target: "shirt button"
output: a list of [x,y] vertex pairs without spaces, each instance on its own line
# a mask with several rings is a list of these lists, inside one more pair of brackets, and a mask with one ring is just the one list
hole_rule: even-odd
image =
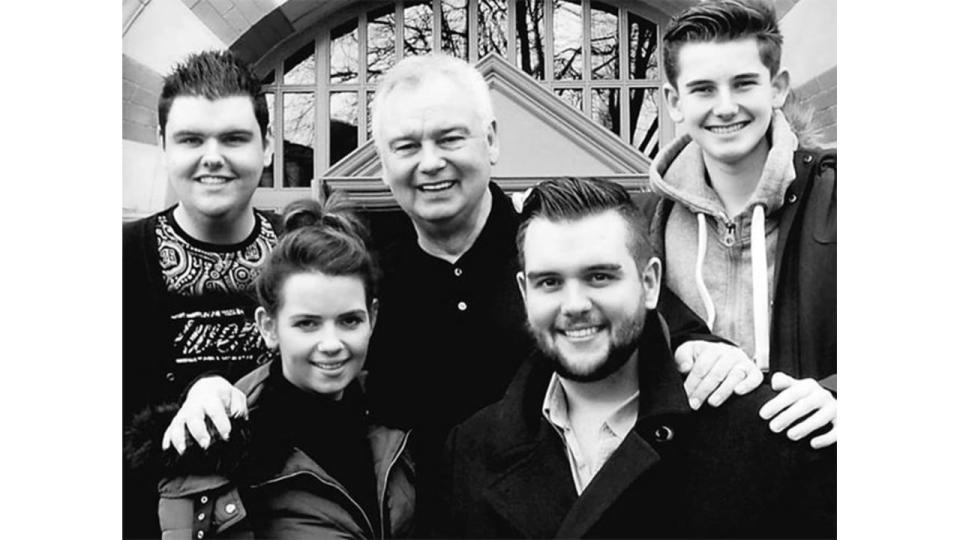
[[166,380],[170,381],[168,382],[172,382],[175,380],[175,376],[173,372],[167,372],[165,376]]
[[203,513],[201,512],[197,517],[198,520],[201,521],[205,519],[205,513]]
[[664,442],[672,440],[674,435],[672,429],[667,426],[661,426],[654,431],[654,435],[655,439],[659,442]]
[[204,531],[201,530],[197,532],[197,538],[200,539],[204,538]]
[[232,503],[229,503],[224,507],[226,512],[229,514],[235,513],[236,509],[236,505]]
[[457,267],[454,270],[454,274],[456,277],[460,277],[461,276],[463,272],[461,268]]
[[207,496],[202,496],[200,499],[201,504],[206,504],[208,501],[209,500]]
[[461,311],[465,311],[467,308],[467,304],[464,302],[462,301],[457,304],[457,308]]

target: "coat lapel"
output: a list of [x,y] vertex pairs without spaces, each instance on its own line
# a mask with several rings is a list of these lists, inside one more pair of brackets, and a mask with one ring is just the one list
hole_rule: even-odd
[[485,490],[484,497],[494,511],[525,536],[542,538],[552,536],[558,523],[562,520],[577,498],[569,466],[561,441],[546,422],[542,420],[536,439],[512,451],[503,457],[505,462],[511,463]]
[[635,431],[631,431],[604,465],[570,509],[556,533],[556,537],[565,538],[574,538],[583,537],[598,521],[607,509],[618,500],[621,494],[643,474],[656,464],[660,459],[659,454]]

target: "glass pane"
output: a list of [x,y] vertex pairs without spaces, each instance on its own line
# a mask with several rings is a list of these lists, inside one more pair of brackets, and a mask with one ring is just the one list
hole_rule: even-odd
[[441,0],[441,47],[442,51],[463,59],[467,59],[468,51],[467,28],[467,0]]
[[[261,177],[258,187],[263,187],[272,188],[274,185],[274,178],[273,171],[275,158],[271,160],[269,165],[264,168]],[[271,127],[275,125],[274,120],[275,115],[274,111],[275,103],[275,94],[271,92],[265,92],[264,96],[266,100],[269,116],[269,123]]]
[[335,83],[350,83],[358,81],[359,63],[359,50],[357,20],[353,20],[331,30],[330,69],[330,82]]
[[620,118],[619,89],[611,88],[592,89],[592,116],[593,120],[599,123],[619,136],[620,127],[619,124]]
[[490,52],[506,57],[507,52],[507,38],[506,34],[507,20],[507,5],[506,0],[478,0],[478,26],[479,36],[478,51],[480,59]]
[[619,78],[618,50],[619,44],[617,8],[598,2],[591,2],[591,63],[593,79],[615,79]]
[[545,41],[544,20],[544,5],[543,0],[516,0],[517,16],[516,20],[517,28],[517,62],[523,71],[540,80],[544,78]]
[[582,48],[583,35],[582,16],[582,8],[579,0],[553,0],[554,14],[553,22],[554,42],[554,79],[557,80],[582,78],[583,67]]
[[283,67],[284,71],[283,84],[311,84],[315,81],[314,76],[316,68],[316,63],[314,42],[312,41],[284,61]]
[[431,0],[408,0],[404,5],[404,17],[403,52],[404,56],[428,54],[432,48],[432,25],[433,16]]
[[375,81],[396,62],[396,50],[395,39],[396,34],[394,5],[390,5],[368,13],[367,34],[367,81]]
[[575,108],[582,111],[583,95],[581,89],[560,88],[555,90],[556,94],[563,100]]
[[375,94],[374,92],[367,92],[366,96],[366,127],[367,139],[370,140],[372,139],[372,106]]
[[315,138],[315,98],[313,93],[284,93],[283,98],[283,118],[284,122],[283,149],[283,156],[284,176],[283,187],[308,187],[313,174],[313,145]]
[[652,22],[632,13],[628,13],[628,30],[630,38],[629,45],[629,75],[631,79],[658,79],[658,69],[656,49],[657,43],[657,26]]
[[269,85],[275,83],[275,69],[271,68],[261,79],[261,84],[265,85]]
[[655,157],[659,149],[659,124],[657,96],[658,88],[630,89],[630,137],[631,145],[650,158]]
[[358,109],[358,96],[356,92],[331,92],[330,97],[330,164],[332,165],[356,148],[358,143],[357,129]]

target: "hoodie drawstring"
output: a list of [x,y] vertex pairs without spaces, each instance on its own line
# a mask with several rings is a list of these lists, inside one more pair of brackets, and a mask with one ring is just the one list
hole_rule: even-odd
[[[769,326],[767,305],[769,300],[765,230],[765,214],[763,205],[758,204],[754,207],[751,225],[751,260],[753,295],[753,318],[755,351],[754,360],[763,373],[769,371]],[[697,213],[698,231],[697,257],[695,271],[695,281],[698,292],[707,312],[707,326],[712,332],[715,319],[716,311],[703,277],[703,269],[706,252],[706,220],[703,213]]]
[[768,310],[767,306],[769,295],[768,290],[765,230],[765,214],[763,205],[759,204],[754,207],[751,225],[751,249],[753,300],[753,309],[755,360],[759,368],[766,373],[769,369],[769,333]]
[[697,213],[698,227],[698,238],[697,257],[695,271],[695,279],[698,292],[707,312],[707,326],[712,332],[715,319],[715,308],[704,281],[703,276],[703,269],[706,250],[706,221],[703,213]]

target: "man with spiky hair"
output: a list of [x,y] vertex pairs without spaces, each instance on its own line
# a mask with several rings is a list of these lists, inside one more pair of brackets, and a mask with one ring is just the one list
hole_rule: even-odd
[[[218,372],[232,381],[256,366],[266,350],[252,320],[256,302],[249,293],[264,261],[276,242],[279,223],[275,214],[255,210],[250,202],[264,169],[272,159],[272,142],[268,127],[268,108],[258,80],[243,62],[229,52],[210,51],[192,55],[166,76],[158,106],[158,142],[176,203],[161,212],[123,225],[123,420],[125,432],[136,414],[146,408],[177,401],[185,387],[202,373]],[[124,537],[158,537],[156,478],[138,463],[137,457],[125,451],[124,470]]]
[[443,537],[502,538],[824,537],[836,535],[836,446],[816,450],[768,430],[757,412],[775,393],[769,386],[729,398],[723,406],[691,409],[669,343],[670,329],[656,308],[661,294],[661,262],[648,238],[637,207],[623,186],[605,180],[565,178],[548,180],[535,187],[525,203],[517,236],[521,270],[515,277],[525,305],[528,330],[536,342],[536,353],[519,369],[503,398],[453,429],[448,440],[441,484],[442,518],[437,524]]

